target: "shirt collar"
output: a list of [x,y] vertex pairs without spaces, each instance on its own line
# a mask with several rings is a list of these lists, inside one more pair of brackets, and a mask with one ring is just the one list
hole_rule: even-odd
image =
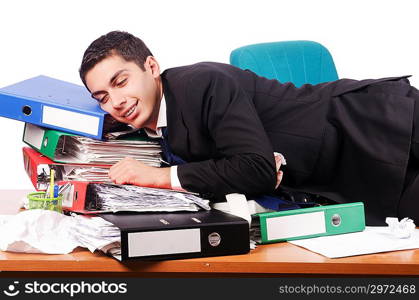
[[166,107],[166,103],[164,95],[163,94],[160,104],[160,106],[157,121],[156,131],[146,128],[144,128],[144,130],[149,137],[154,138],[161,138],[162,136],[162,132],[161,128],[166,127],[167,125]]

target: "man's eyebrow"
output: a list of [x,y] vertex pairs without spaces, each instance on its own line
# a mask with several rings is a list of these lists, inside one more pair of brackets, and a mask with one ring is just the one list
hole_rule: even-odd
[[[112,85],[112,84],[115,80],[122,72],[126,71],[126,69],[122,69],[122,70],[117,71],[111,78],[109,81],[109,84]],[[102,90],[98,90],[100,91],[96,91],[90,95],[94,98],[96,98],[96,96],[100,95],[98,94],[106,93],[106,91]]]

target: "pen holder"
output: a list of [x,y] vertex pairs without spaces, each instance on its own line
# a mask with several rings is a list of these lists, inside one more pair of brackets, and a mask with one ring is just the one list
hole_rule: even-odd
[[61,213],[62,211],[62,196],[61,194],[54,198],[48,198],[46,192],[35,192],[27,195],[29,202],[29,209],[40,209],[56,211]]

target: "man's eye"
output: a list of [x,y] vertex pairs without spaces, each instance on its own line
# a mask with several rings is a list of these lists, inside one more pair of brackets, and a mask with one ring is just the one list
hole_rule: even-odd
[[117,88],[118,87],[121,87],[122,86],[126,83],[127,79],[124,79],[116,83]]
[[109,97],[109,95],[105,95],[105,96],[99,99],[99,103],[102,104],[106,103],[108,101]]

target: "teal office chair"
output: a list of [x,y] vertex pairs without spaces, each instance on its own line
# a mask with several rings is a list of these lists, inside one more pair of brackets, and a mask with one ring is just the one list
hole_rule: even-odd
[[306,83],[315,84],[324,82],[338,80],[338,75],[331,54],[324,46],[316,42],[310,41],[284,41],[280,42],[264,43],[244,46],[236,49],[231,52],[230,59],[231,64],[242,69],[249,69],[259,75],[272,79],[276,79],[282,82],[292,82],[298,87]]

